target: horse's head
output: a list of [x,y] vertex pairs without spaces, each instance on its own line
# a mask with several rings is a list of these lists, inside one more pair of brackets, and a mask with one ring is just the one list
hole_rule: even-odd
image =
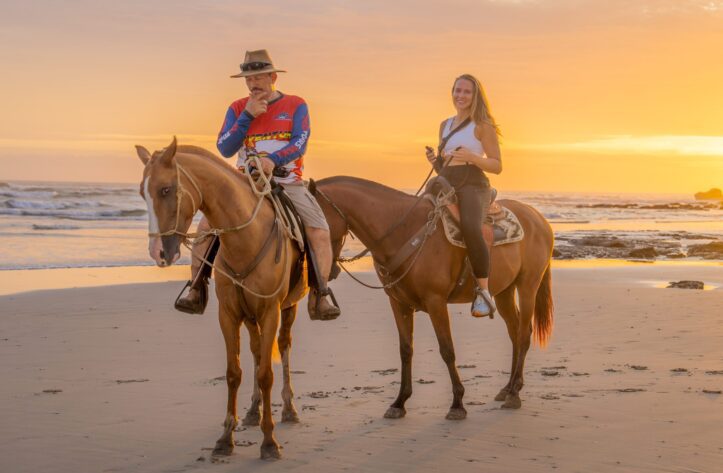
[[145,148],[141,146],[136,146],[137,154],[145,166],[140,187],[140,194],[147,203],[149,224],[149,254],[159,267],[171,266],[180,256],[181,236],[186,233],[191,224],[193,216],[196,210],[192,196],[183,198],[185,194],[191,194],[181,185],[181,171],[176,160],[176,137],[168,147],[152,154]]

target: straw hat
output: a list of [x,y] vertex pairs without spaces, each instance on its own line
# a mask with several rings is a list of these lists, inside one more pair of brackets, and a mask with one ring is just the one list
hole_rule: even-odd
[[287,72],[284,70],[276,69],[273,64],[270,55],[264,48],[260,50],[248,51],[245,54],[244,62],[240,65],[241,73],[229,76],[232,78],[238,78],[267,73],[280,72]]

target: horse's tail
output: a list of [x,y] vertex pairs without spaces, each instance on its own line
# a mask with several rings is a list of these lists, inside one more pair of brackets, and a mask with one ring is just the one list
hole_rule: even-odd
[[551,272],[550,265],[548,264],[539,287],[536,295],[534,317],[534,334],[536,342],[542,347],[546,346],[551,335],[554,322],[553,318],[554,306],[552,297],[551,278]]

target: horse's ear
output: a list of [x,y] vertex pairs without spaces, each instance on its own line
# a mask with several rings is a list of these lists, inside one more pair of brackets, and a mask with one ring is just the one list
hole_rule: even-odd
[[140,159],[145,166],[151,159],[151,155],[150,153],[145,147],[138,145],[135,146],[137,153],[137,154]]
[[168,147],[164,149],[162,155],[158,158],[161,164],[169,166],[173,164],[177,148],[177,141],[174,135],[172,142]]

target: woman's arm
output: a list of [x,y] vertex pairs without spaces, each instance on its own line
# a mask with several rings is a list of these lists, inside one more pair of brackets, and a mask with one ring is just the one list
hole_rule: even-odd
[[453,157],[452,164],[462,164],[469,163],[474,165],[486,172],[494,174],[498,174],[502,171],[501,154],[497,134],[495,127],[486,123],[480,127],[476,127],[475,131],[475,135],[480,141],[485,151],[485,155],[474,153],[467,148],[463,147],[447,154]]

